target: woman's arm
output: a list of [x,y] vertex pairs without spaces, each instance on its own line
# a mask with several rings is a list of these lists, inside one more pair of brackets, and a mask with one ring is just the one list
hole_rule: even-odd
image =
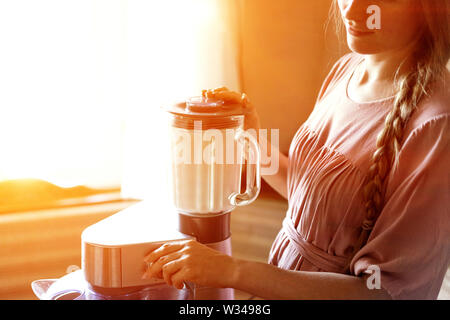
[[[287,178],[288,168],[289,162],[288,157],[279,151],[278,147],[271,145],[272,155],[276,152],[278,156],[278,169],[275,174],[267,175],[262,175],[263,179],[275,190],[282,196],[287,200]],[[268,143],[260,140],[261,153],[267,155],[267,149]],[[264,173],[264,170],[261,171]]]
[[369,299],[391,299],[390,295],[383,289],[368,289],[365,277],[359,277],[342,274],[326,272],[315,272],[284,270],[269,264],[242,260],[235,260],[235,273],[230,282],[231,287],[250,293],[262,298],[269,299],[294,299],[303,300],[307,299],[320,300],[330,299],[334,300]]
[[143,277],[154,277],[163,278],[169,285],[173,285],[177,288],[182,288],[184,282],[192,282],[202,286],[215,287],[232,287],[266,299],[390,299],[389,295],[382,289],[369,290],[364,278],[334,273],[320,272],[309,272],[284,270],[268,264],[243,260],[234,258],[212,249],[193,240],[167,243],[147,255],[145,261],[150,265]]

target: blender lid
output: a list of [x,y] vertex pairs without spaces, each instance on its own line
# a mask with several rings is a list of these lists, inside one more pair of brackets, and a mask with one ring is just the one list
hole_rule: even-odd
[[193,97],[188,99],[184,102],[176,103],[168,107],[163,108],[164,110],[176,115],[183,116],[196,119],[208,117],[209,118],[237,116],[244,115],[248,112],[248,108],[244,108],[239,104],[230,104],[226,103],[222,100],[200,97]]

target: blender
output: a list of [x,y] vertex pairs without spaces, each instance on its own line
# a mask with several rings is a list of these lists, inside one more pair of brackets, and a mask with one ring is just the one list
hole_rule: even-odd
[[[237,206],[248,205],[256,199],[261,188],[260,165],[260,151],[256,138],[244,130],[245,109],[240,106],[201,97],[195,97],[165,108],[168,117],[170,141],[170,189],[172,202],[164,203],[164,196],[156,194],[152,197],[117,213],[85,229],[82,234],[82,269],[58,279],[42,279],[32,283],[33,290],[40,299],[196,299],[201,300],[234,299],[233,289],[201,287],[187,283],[184,289],[179,290],[169,286],[162,279],[141,279],[146,267],[142,258],[165,242],[192,239],[231,256],[230,212]],[[241,191],[244,170],[245,174],[245,190]]]
[[[261,188],[260,165],[260,150],[256,138],[244,130],[245,109],[238,104],[228,104],[223,101],[210,99],[203,97],[194,97],[183,103],[175,104],[165,110],[169,113],[171,157],[171,186],[173,203],[178,213],[178,230],[182,233],[193,237],[200,242],[226,254],[231,255],[231,247],[230,214],[235,207],[247,205],[254,201],[257,197]],[[216,299],[233,298],[232,289],[220,289],[202,288],[196,287],[196,298]],[[241,192],[243,163],[247,163],[246,170],[246,183],[245,190]]]

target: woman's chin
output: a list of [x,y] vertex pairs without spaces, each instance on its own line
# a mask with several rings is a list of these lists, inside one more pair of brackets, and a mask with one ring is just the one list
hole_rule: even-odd
[[347,37],[347,42],[349,49],[353,52],[364,55],[372,54],[376,54],[385,51],[380,46],[376,46],[373,41],[367,40],[365,39],[363,40]]

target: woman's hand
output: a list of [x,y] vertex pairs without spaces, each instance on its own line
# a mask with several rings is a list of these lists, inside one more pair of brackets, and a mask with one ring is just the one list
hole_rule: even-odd
[[245,116],[244,129],[254,129],[258,131],[260,128],[260,122],[259,117],[254,106],[250,101],[248,97],[245,93],[240,93],[232,91],[225,87],[215,89],[211,90],[203,90],[202,96],[206,98],[212,98],[222,100],[226,103],[240,104],[242,107],[248,111]]
[[163,279],[169,284],[181,290],[184,286],[184,282],[191,282],[203,286],[224,288],[231,287],[236,276],[236,260],[233,258],[218,251],[212,249],[194,240],[169,242],[156,249],[147,255],[144,260],[149,266],[143,277],[148,278],[154,277]]

